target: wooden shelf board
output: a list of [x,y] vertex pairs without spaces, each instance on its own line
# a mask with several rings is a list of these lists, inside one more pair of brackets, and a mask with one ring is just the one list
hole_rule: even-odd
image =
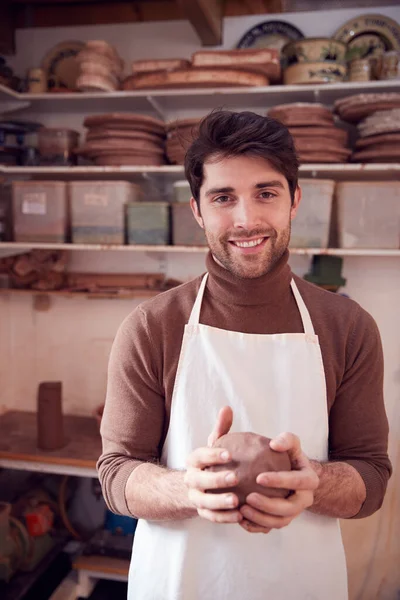
[[5,467],[38,471],[96,477],[96,462],[101,453],[101,440],[97,423],[94,417],[87,417],[68,415],[64,415],[64,430],[67,443],[64,447],[58,450],[45,452],[37,447],[37,436],[36,413],[23,411],[9,411],[0,416],[0,465]]
[[84,298],[92,300],[97,299],[124,299],[147,298],[151,298],[159,294],[165,290],[147,290],[149,289],[140,290],[124,291],[117,293],[111,293],[103,292],[99,293],[79,292],[73,292],[66,290],[43,290],[21,289],[0,288],[0,295],[8,295],[12,294],[19,295],[31,295],[40,296],[47,295],[59,297],[74,298]]
[[127,579],[129,571],[129,561],[127,560],[104,556],[92,556],[80,555],[73,563],[73,569],[79,571],[85,571],[88,575],[99,578],[107,578],[108,575],[118,575]]
[[120,91],[105,93],[30,94],[24,93],[20,94],[0,85],[0,112],[4,112],[8,109],[13,110],[12,106],[24,108],[28,106],[31,112],[45,112],[51,109],[52,113],[59,112],[92,112],[122,110],[152,112],[159,112],[161,117],[187,109],[207,111],[220,105],[231,108],[236,107],[245,107],[263,110],[278,103],[297,101],[317,101],[330,104],[339,98],[359,93],[382,91],[399,91],[399,82],[395,80],[390,81],[344,82],[332,84],[282,85],[274,85],[263,87],[241,88],[243,87],[128,91]]
[[[9,252],[37,249],[52,249],[78,251],[101,251],[136,252],[171,253],[197,253],[204,254],[208,252],[208,247],[204,246],[199,247],[193,246],[161,246],[98,245],[62,243],[58,244],[18,242],[2,242],[0,245],[0,254]],[[375,256],[400,257],[400,249],[359,249],[331,248],[290,248],[291,254],[298,255],[325,255],[348,256]],[[59,294],[64,295],[64,291]]]
[[[110,167],[88,166],[64,167],[56,166],[52,167],[34,166],[0,166],[0,173],[9,178],[25,177],[50,180],[54,179],[65,180],[78,179],[82,180],[89,179],[112,180],[118,179],[135,180],[144,176],[156,177],[162,179],[168,178],[178,180],[184,180],[184,170],[182,166],[176,165],[165,165],[158,167],[132,166]],[[354,163],[324,164],[313,163],[302,165],[299,170],[299,177],[328,178],[339,180],[357,180],[364,181],[376,178],[382,179],[400,179],[400,163],[372,163],[364,164]]]
[[18,242],[0,242],[0,251],[3,249],[27,250],[32,249],[54,249],[80,251],[101,251],[136,252],[151,252],[158,253],[162,252],[177,253],[206,253],[209,247],[203,246],[200,247],[196,246],[150,245],[123,245],[101,244],[83,244],[61,243],[40,243]]

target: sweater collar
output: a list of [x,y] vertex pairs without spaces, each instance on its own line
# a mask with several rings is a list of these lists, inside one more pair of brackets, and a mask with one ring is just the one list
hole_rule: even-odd
[[206,260],[206,265],[209,276],[207,287],[208,292],[219,301],[229,304],[244,305],[275,305],[280,303],[287,293],[289,289],[292,276],[291,270],[288,264],[289,252],[287,249],[272,270],[272,271],[260,277],[253,279],[248,279],[239,277],[233,274],[217,263],[209,251]]

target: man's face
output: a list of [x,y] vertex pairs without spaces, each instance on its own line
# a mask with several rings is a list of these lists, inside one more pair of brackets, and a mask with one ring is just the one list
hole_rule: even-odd
[[290,238],[291,222],[296,213],[302,192],[298,188],[292,205],[287,179],[272,167],[268,161],[262,158],[246,156],[210,160],[204,164],[204,179],[200,191],[200,213],[194,198],[191,199],[191,208],[198,223],[204,229],[210,249],[217,262],[237,276],[245,278],[256,278],[268,273],[283,254],[288,246]]

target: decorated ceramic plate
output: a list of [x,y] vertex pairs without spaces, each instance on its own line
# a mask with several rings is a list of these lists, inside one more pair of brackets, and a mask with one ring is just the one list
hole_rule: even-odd
[[337,30],[333,37],[335,39],[346,43],[354,53],[358,48],[360,56],[369,56],[378,54],[384,51],[396,50],[400,50],[400,25],[392,19],[383,15],[375,14],[364,14],[350,20]]
[[76,88],[76,81],[80,73],[80,67],[76,59],[77,54],[85,47],[85,43],[78,41],[67,41],[58,44],[49,51],[43,59],[41,67],[45,70],[47,78],[48,89],[59,88],[67,90],[71,90]]
[[283,46],[290,41],[303,39],[304,37],[303,33],[294,26],[289,23],[282,21],[267,21],[259,24],[250,29],[240,40],[236,48],[243,49],[274,48],[280,51]]

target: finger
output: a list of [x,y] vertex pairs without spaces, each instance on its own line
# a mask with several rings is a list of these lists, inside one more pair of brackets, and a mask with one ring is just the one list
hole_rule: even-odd
[[228,406],[224,406],[220,411],[218,415],[216,423],[213,430],[208,438],[208,446],[211,447],[215,442],[218,439],[223,435],[227,434],[230,430],[233,422],[233,413],[232,409]]
[[289,517],[294,518],[307,508],[313,504],[313,496],[312,492],[300,492],[295,494],[294,494],[287,499],[275,498],[269,498],[256,493],[249,494],[246,499],[246,504],[255,509],[270,515],[284,517]]
[[203,509],[199,509],[198,514],[203,518],[215,523],[238,523],[242,521],[243,517],[238,510],[230,510],[222,511]]
[[272,515],[266,514],[257,510],[246,504],[239,509],[244,518],[250,521],[255,525],[267,528],[276,529],[280,529],[287,526],[293,519],[289,517],[283,517]]
[[273,450],[281,452],[287,451],[291,461],[292,469],[300,469],[309,466],[309,461],[305,454],[302,451],[300,441],[298,437],[292,433],[286,432],[281,434],[270,442],[270,446]]
[[200,490],[217,489],[222,489],[232,487],[238,483],[238,479],[235,473],[231,471],[215,472],[190,468],[187,471],[184,478],[186,485],[191,488],[195,488]]
[[226,450],[221,448],[210,448],[205,447],[201,448],[198,448],[192,452],[189,456],[187,460],[187,467],[192,467],[202,469],[209,466],[221,464],[229,462],[231,459],[230,453]]
[[246,519],[243,519],[239,524],[242,528],[251,533],[262,533],[267,534],[272,530],[269,528],[261,527],[256,525],[252,523]]
[[202,492],[196,489],[191,489],[188,495],[190,500],[194,505],[198,509],[219,510],[218,511],[234,509],[238,506],[239,502],[238,497],[234,494],[230,493],[216,494],[211,494]]
[[298,471],[266,472],[257,476],[256,482],[263,487],[270,487],[298,491],[312,491],[316,490],[319,484],[319,479],[315,472],[311,468]]

